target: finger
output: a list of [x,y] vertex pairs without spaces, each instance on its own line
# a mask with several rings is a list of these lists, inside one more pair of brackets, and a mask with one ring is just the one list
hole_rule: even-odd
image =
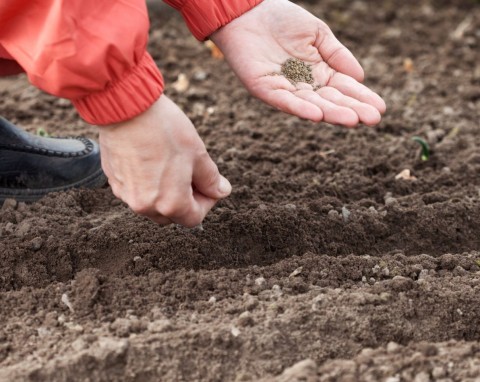
[[163,196],[161,200],[157,203],[156,208],[157,214],[165,217],[173,222],[190,228],[199,225],[203,220],[206,215],[215,204],[217,200],[208,197],[197,191],[195,191],[190,187],[188,188],[172,188],[169,193]]
[[182,214],[178,216],[171,217],[170,219],[174,222],[182,225],[186,227],[191,228],[195,227],[201,224],[205,217],[208,213],[214,206],[216,204],[217,200],[208,197],[197,191],[193,191],[190,202],[191,208],[187,210]]
[[361,83],[364,79],[364,71],[360,64],[354,56],[344,45],[340,43],[331,30],[327,27],[322,27],[319,31],[316,46],[324,61],[328,63],[328,65],[337,71],[352,77]]
[[330,87],[336,88],[338,90],[342,93],[357,100],[371,105],[377,109],[381,114],[385,113],[386,109],[386,105],[383,99],[378,95],[370,89],[347,75],[337,72],[330,80],[327,85]]
[[296,94],[290,92],[285,90],[276,90],[274,95],[271,96],[274,97],[274,102],[270,103],[275,106],[282,111],[295,115],[302,118],[316,122],[321,122],[324,118],[324,113],[320,107],[314,103],[310,102],[304,98],[296,96]]
[[368,104],[361,102],[350,97],[346,96],[336,89],[331,87],[324,87],[316,91],[322,98],[327,100],[337,105],[346,107],[354,110],[357,114],[360,121],[365,124],[371,126],[375,125],[379,123],[381,119],[381,115],[379,111],[374,107]]
[[145,217],[160,225],[169,225],[173,223],[170,219],[163,216],[159,214],[156,215],[148,216]]
[[297,97],[293,93],[296,88],[285,78],[281,76],[266,76],[259,80],[257,85],[252,91],[253,94],[260,99],[270,105],[282,111],[311,121],[318,122],[323,119],[323,113],[317,106],[311,103]]
[[227,197],[233,191],[229,181],[220,174],[218,168],[206,151],[198,157],[195,163],[192,177],[192,181],[195,187],[199,192],[212,199],[219,199]]
[[338,105],[323,98],[317,93],[312,90],[300,90],[294,93],[298,97],[315,105],[323,111],[323,120],[328,123],[342,125],[352,127],[356,126],[359,122],[358,114],[350,108]]
[[200,211],[201,221],[197,225],[201,223],[205,217],[215,205],[218,201],[208,197],[197,191],[193,191],[193,197],[198,206]]
[[319,122],[323,119],[323,113],[321,109],[314,104],[296,96],[288,90],[279,89],[271,92],[265,100],[269,104],[286,113],[292,114],[298,117],[310,120],[310,121]]

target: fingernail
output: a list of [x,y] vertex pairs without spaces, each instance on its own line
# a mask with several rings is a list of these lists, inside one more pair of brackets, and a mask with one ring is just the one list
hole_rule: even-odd
[[220,177],[220,181],[219,186],[218,188],[221,194],[226,195],[230,194],[232,190],[232,187],[230,183],[225,177],[221,176]]

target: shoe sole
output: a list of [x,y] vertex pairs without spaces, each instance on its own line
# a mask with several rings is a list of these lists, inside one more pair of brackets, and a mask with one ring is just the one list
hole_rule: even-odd
[[59,187],[40,189],[12,189],[0,188],[0,206],[6,199],[10,198],[20,202],[35,202],[49,193],[65,191],[76,188],[99,188],[107,183],[107,179],[102,170],[101,169],[80,181]]

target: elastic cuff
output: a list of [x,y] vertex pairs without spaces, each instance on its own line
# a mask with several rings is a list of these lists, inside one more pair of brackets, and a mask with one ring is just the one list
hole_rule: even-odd
[[85,97],[72,100],[73,104],[82,118],[87,122],[96,125],[106,125],[129,120],[147,110],[162,94],[164,87],[163,77],[153,59],[147,51],[137,65],[124,74],[122,78],[111,83],[104,91],[91,94]]
[[187,25],[192,33],[198,40],[202,41],[206,39],[214,32],[225,25],[229,23],[262,2],[261,0],[187,0],[180,10],[185,20]]

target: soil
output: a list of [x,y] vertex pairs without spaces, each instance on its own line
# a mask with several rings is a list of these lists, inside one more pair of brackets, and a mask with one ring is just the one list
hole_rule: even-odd
[[[379,127],[351,129],[307,122],[277,112],[250,97],[222,60],[213,58],[209,49],[192,38],[179,17],[153,14],[150,49],[165,75],[168,94],[183,107],[196,125],[211,154],[235,188],[231,197],[219,204],[206,219],[202,230],[160,226],[135,215],[106,188],[53,194],[32,205],[6,200],[0,212],[0,381],[155,381],[159,380],[258,381],[478,381],[480,377],[480,134],[480,7],[471,0],[430,0],[395,2],[326,0],[303,5],[330,25],[334,32],[359,58],[367,74],[366,83],[384,96],[390,109]],[[97,130],[81,121],[68,102],[50,97],[33,88],[21,77],[0,80],[0,114],[32,132],[42,127],[50,134],[97,136]],[[431,157],[423,162],[413,136],[423,137],[431,146]],[[183,92],[171,87],[181,73],[186,75],[190,85]],[[410,170],[411,177],[395,177],[404,170]]]

